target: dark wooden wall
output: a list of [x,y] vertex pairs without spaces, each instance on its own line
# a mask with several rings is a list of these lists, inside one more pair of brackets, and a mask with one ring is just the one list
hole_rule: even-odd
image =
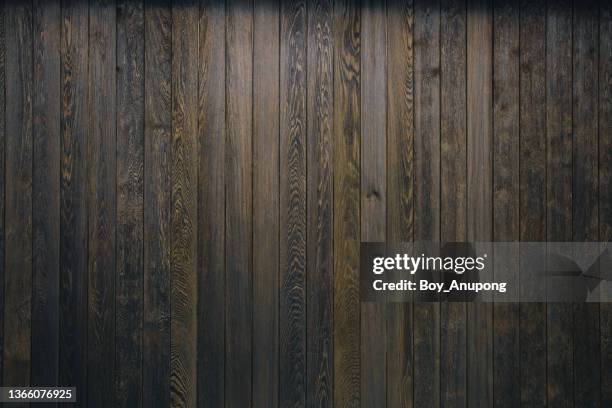
[[612,240],[612,3],[576,0],[407,0],[217,1],[6,0],[0,9],[0,223],[0,373],[3,385],[70,385],[78,387],[79,406],[98,407],[385,407],[612,407],[612,307],[606,304],[359,304],[359,241],[466,240],[583,241]]

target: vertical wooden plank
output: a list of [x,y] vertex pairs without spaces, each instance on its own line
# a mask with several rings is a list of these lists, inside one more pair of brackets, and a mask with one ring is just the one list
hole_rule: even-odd
[[[414,241],[438,241],[440,237],[440,35],[440,5],[439,1],[416,0],[415,4],[414,49],[415,73],[414,85],[415,89],[415,135],[414,150],[415,154],[414,219]],[[440,307],[438,303],[416,303],[414,307],[414,341],[413,345],[414,361],[414,407],[432,407],[440,405]]]
[[360,171],[359,167],[360,153],[360,92],[361,82],[360,55],[361,45],[360,38],[361,24],[359,3],[349,0],[335,1],[334,20],[335,33],[334,44],[334,206],[333,214],[334,228],[334,406],[355,407],[360,406],[360,314],[358,269],[359,265],[360,213]]
[[[546,74],[547,178],[547,242],[572,241],[572,74],[572,2],[560,0],[548,3],[547,15]],[[571,304],[548,304],[547,313],[547,380],[548,404],[555,406],[570,406],[573,402],[573,345],[572,332],[573,308]]]
[[207,407],[220,407],[224,406],[225,339],[225,141],[225,2],[202,0],[200,4],[199,61],[199,126],[198,133],[200,158],[198,180],[199,189],[198,202],[198,255],[199,290],[198,295],[201,300],[198,305],[198,406]]
[[226,8],[226,143],[226,289],[226,345],[225,402],[227,407],[250,406],[252,399],[252,257],[252,72],[253,3],[235,0],[228,0]]
[[333,309],[333,159],[333,73],[332,0],[312,0],[308,2],[307,109],[307,226],[307,336],[307,366],[306,407],[331,407],[333,403],[333,349],[332,329]]
[[143,328],[143,407],[166,407],[170,405],[170,278],[171,183],[172,89],[171,81],[172,57],[172,11],[170,1],[146,2],[145,9],[145,69],[144,178],[144,291]]
[[3,380],[4,364],[4,355],[3,351],[4,347],[5,297],[5,278],[6,274],[5,253],[5,238],[6,224],[4,216],[5,214],[5,189],[6,185],[5,174],[6,169],[5,165],[6,137],[6,75],[6,43],[5,22],[6,6],[4,2],[0,6],[0,316],[4,317],[0,325],[0,383],[4,384]]
[[87,102],[89,25],[88,27],[88,5],[78,0],[63,0],[61,8],[62,25],[61,30],[61,99],[62,107],[61,130],[60,257],[60,342],[59,384],[65,386],[72,385],[78,388],[77,406],[85,406],[87,391],[87,345],[88,311],[87,296],[88,286],[87,273],[88,257],[87,186],[87,150],[89,135],[88,121],[89,115]]
[[[467,241],[490,241],[492,237],[492,148],[493,137],[492,120],[492,71],[493,65],[492,56],[492,5],[490,0],[469,0],[467,4],[467,161],[467,193],[468,197],[467,214]],[[469,303],[467,307],[467,384],[468,406],[493,406],[493,376],[492,305],[484,303],[480,304]]]
[[193,57],[198,54],[198,25],[199,9],[196,2],[188,0],[174,2],[172,8],[172,130],[171,163],[172,202],[171,215],[171,326],[170,379],[171,405],[178,407],[194,407],[197,403],[197,232],[198,160],[197,127],[198,80],[197,59]]
[[[599,83],[598,105],[599,109],[599,194],[599,241],[608,242],[612,240],[612,3],[603,1],[599,5],[600,18],[599,23],[599,69],[598,73]],[[612,405],[612,304],[603,302],[600,307],[601,349],[601,406]]]
[[88,348],[87,352],[88,364],[88,406],[106,406],[115,404],[114,391],[115,317],[115,304],[116,228],[116,71],[116,6],[114,1],[99,0],[91,3],[89,19],[90,31],[88,96],[89,100],[89,138],[87,159],[88,167],[88,280]]
[[306,5],[304,1],[281,2],[280,53],[280,166],[280,192],[280,319],[279,325],[280,365],[279,406],[301,406],[305,405],[306,345],[306,320],[305,289],[306,259],[306,73]]
[[[574,2],[573,19],[573,106],[572,110],[573,126],[572,221],[573,241],[598,241],[599,237],[598,195],[599,191],[598,114],[598,40],[598,2],[594,1]],[[600,392],[601,372],[599,304],[595,303],[584,304],[574,304],[574,373],[574,406],[597,407],[601,406]]]
[[117,185],[117,264],[116,287],[116,330],[115,381],[117,406],[134,407],[142,407],[142,350],[144,242],[143,244],[144,152],[144,6],[143,1],[120,0],[117,6]]
[[[440,241],[466,241],[467,170],[466,105],[466,5],[464,0],[443,0],[441,4],[440,43],[441,70],[440,131],[441,188],[440,195],[440,229]],[[462,303],[441,303],[441,357],[441,403],[445,406],[454,406],[461,407],[466,405],[467,358],[466,353],[466,305]]]
[[59,182],[60,150],[60,7],[59,1],[44,2],[36,1],[33,5],[34,48],[33,57],[33,178],[32,183],[33,253],[32,324],[32,369],[31,378],[32,384],[53,386],[58,384],[59,344],[59,226],[60,190]]
[[[545,87],[546,61],[544,57],[546,46],[546,4],[544,0],[526,0],[520,3],[520,132],[520,241],[546,241],[546,100]],[[521,303],[519,314],[520,325],[519,342],[520,353],[518,358],[520,369],[520,404],[527,406],[545,406],[547,401],[546,384],[546,305],[542,303]]]
[[[387,241],[392,242],[412,241],[413,235],[414,128],[414,92],[413,73],[414,69],[413,46],[414,10],[412,1],[398,1],[387,1],[387,165]],[[387,406],[411,406],[413,399],[413,358],[412,354],[413,304],[409,303],[391,303],[387,305],[388,316],[387,321]]]
[[31,45],[33,40],[32,25],[32,3],[12,3],[7,6],[5,17],[6,36],[6,165],[5,182],[6,206],[5,210],[6,234],[4,331],[11,334],[5,338],[4,350],[4,385],[24,386],[30,384],[31,354],[32,261],[32,166],[33,152],[32,129],[32,74],[33,66],[32,47],[23,45]]
[[279,122],[280,110],[279,87],[280,25],[279,14],[280,6],[278,1],[272,1],[263,6],[254,8],[254,82],[253,107],[254,111],[253,124],[254,163],[253,208],[253,239],[259,249],[253,253],[254,295],[253,371],[258,374],[253,376],[253,405],[259,407],[269,407],[274,408],[279,406],[279,246]]
[[[360,220],[361,242],[384,242],[386,238],[386,147],[386,37],[386,2],[363,0],[361,7],[361,35],[362,41],[361,64],[362,79],[361,96],[361,208]],[[375,407],[386,406],[386,341],[386,320],[385,315],[386,303],[361,303],[361,374],[361,406],[366,407]]]
[[[493,95],[493,240],[505,242],[519,240],[519,159],[520,142],[519,137],[519,92],[520,88],[519,75],[519,6],[510,0],[495,0],[493,13],[494,17],[493,70],[494,74]],[[515,303],[498,303],[493,306],[493,373],[494,403],[496,407],[515,407],[520,405],[520,372],[518,356],[520,352],[519,341],[519,305]],[[511,264],[495,264],[494,276],[514,286],[518,284],[518,272],[519,262]]]

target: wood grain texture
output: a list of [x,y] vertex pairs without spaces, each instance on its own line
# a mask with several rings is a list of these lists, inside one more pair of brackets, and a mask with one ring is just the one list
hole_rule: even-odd
[[[546,241],[546,96],[545,91],[546,59],[541,57],[545,55],[546,39],[546,5],[543,0],[536,1],[522,1],[521,6],[520,29],[520,88],[519,92],[520,128],[520,190],[519,195],[520,241]],[[542,303],[521,303],[519,307],[519,329],[520,403],[526,406],[542,406],[546,404],[547,397],[546,388],[546,305]]]
[[199,143],[198,204],[198,296],[198,397],[198,406],[215,407],[224,405],[225,341],[225,204],[225,45],[225,12],[224,5],[213,1],[201,1],[199,19],[199,74],[198,137]]
[[[547,4],[546,81],[547,170],[547,241],[555,242],[562,241],[572,241],[572,75],[572,6],[570,2],[560,1]],[[548,403],[557,406],[570,406],[574,401],[573,384],[573,306],[568,304],[547,304],[547,383]]]
[[[440,90],[440,170],[441,174],[440,207],[440,241],[466,241],[467,203],[467,161],[466,116],[466,67],[467,61],[466,48],[466,1],[444,0],[441,4],[440,41],[440,63],[441,67]],[[440,381],[441,405],[461,407],[466,405],[467,397],[466,390],[467,372],[466,343],[466,305],[459,303],[441,303]]]
[[89,115],[87,95],[88,83],[88,46],[89,42],[88,19],[88,6],[80,1],[62,1],[61,10],[61,99],[62,115],[60,123],[61,128],[60,201],[60,295],[59,384],[66,386],[72,384],[80,390],[76,406],[85,406],[87,402],[87,355],[88,305],[88,255],[87,158],[89,131],[88,125]]
[[[3,316],[0,326],[0,382],[3,383],[4,361],[4,331],[5,291],[5,285],[6,267],[5,260],[5,247],[6,243],[5,239],[6,223],[4,215],[5,213],[5,189],[6,185],[5,174],[6,167],[5,166],[6,161],[5,157],[6,147],[6,92],[0,92],[0,315]],[[6,10],[5,5],[3,2],[0,6],[0,89],[6,90],[6,45],[5,16]]]
[[229,0],[226,4],[226,140],[226,250],[226,343],[225,402],[226,406],[249,406],[252,402],[252,256],[253,249],[252,232],[252,103],[253,13],[253,4],[236,0]]
[[196,407],[197,401],[197,255],[198,238],[197,234],[198,162],[197,117],[198,97],[198,78],[197,61],[192,57],[198,54],[198,9],[195,3],[189,0],[173,2],[172,15],[172,129],[171,162],[172,203],[171,214],[171,299],[170,402],[172,407]]
[[[492,5],[490,0],[468,0],[467,4],[470,11],[467,18],[467,195],[467,241],[490,241],[492,237],[492,178],[493,126],[492,80],[493,58]],[[469,406],[493,406],[493,324],[492,305],[488,303],[469,303],[467,307],[467,393]]]
[[[414,88],[413,77],[414,65],[413,46],[414,10],[412,1],[388,1],[386,21],[387,29],[387,125],[387,149],[386,153],[387,165],[387,205],[386,209],[387,221],[387,241],[392,242],[413,241],[414,165]],[[387,305],[387,406],[411,406],[413,398],[413,357],[412,353],[413,307],[412,303],[392,303]]]
[[265,7],[255,7],[254,12],[254,49],[259,50],[254,55],[253,78],[254,83],[253,104],[254,113],[253,122],[253,159],[254,163],[253,188],[253,239],[259,249],[253,252],[253,371],[258,374],[253,376],[253,406],[274,408],[279,406],[279,248],[280,218],[279,207],[280,193],[279,189],[280,143],[279,127],[280,115],[279,71],[280,45],[280,3],[274,0]]
[[32,369],[31,378],[32,384],[53,386],[58,384],[59,344],[59,246],[60,224],[59,216],[60,200],[60,83],[60,5],[59,1],[33,3],[33,160],[32,198],[33,238],[32,244],[33,260],[32,319]]
[[144,227],[144,85],[144,3],[139,1],[121,0],[117,5],[117,158],[117,264],[115,309],[116,317],[115,381],[117,406],[130,407],[142,407],[142,328],[143,317]]
[[[415,15],[414,36],[414,88],[415,92],[414,107],[415,112],[414,165],[415,178],[414,193],[414,241],[438,241],[440,237],[440,35],[440,2],[416,0],[414,4]],[[413,401],[414,407],[432,407],[440,405],[440,303],[414,303],[413,310],[414,397]]]
[[89,17],[89,59],[88,72],[89,137],[87,150],[88,180],[88,342],[88,406],[106,406],[115,404],[114,390],[115,332],[116,202],[116,67],[116,8],[114,2],[100,0],[90,4]]
[[[360,229],[362,242],[384,242],[386,238],[386,207],[387,203],[386,174],[386,89],[386,8],[384,3],[372,1],[362,1],[361,32],[362,43],[361,62],[362,83],[361,92],[361,196]],[[361,405],[367,407],[386,406],[387,363],[386,358],[387,335],[386,330],[386,305],[382,303],[361,303]]]
[[307,198],[307,301],[307,362],[306,407],[331,407],[333,403],[333,245],[333,132],[334,128],[333,117],[333,14],[332,2],[328,0],[310,0],[307,5],[308,10],[307,99]]
[[145,3],[145,70],[144,74],[145,86],[144,100],[145,106],[144,132],[144,235],[143,320],[143,376],[142,381],[143,407],[165,407],[170,405],[170,317],[171,193],[171,153],[172,119],[171,81],[172,65],[171,55],[172,45],[172,11],[169,2]]
[[360,318],[359,295],[360,184],[360,104],[361,70],[360,64],[361,42],[360,38],[361,18],[358,3],[349,0],[334,2],[334,24],[336,28],[334,42],[334,201],[333,207],[334,285],[334,406],[355,407],[360,406]]
[[33,40],[32,15],[32,8],[31,4],[13,4],[6,9],[5,19],[6,39],[6,87],[5,194],[5,243],[5,281],[4,332],[11,335],[4,338],[4,370],[3,377],[4,385],[30,385],[31,354],[32,266],[32,169],[33,151],[32,128],[33,57],[31,47],[21,47],[20,43],[31,44]]
[[305,406],[306,370],[306,221],[306,34],[307,24],[306,4],[302,1],[291,1],[281,3],[280,81],[280,172],[286,176],[280,178],[280,275],[279,279],[280,291],[279,331],[280,361],[279,406]]

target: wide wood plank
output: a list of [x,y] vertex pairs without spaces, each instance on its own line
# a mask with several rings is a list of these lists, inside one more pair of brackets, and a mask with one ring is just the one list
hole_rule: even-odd
[[117,264],[116,287],[116,354],[115,377],[117,406],[130,407],[142,407],[142,333],[143,311],[143,251],[144,142],[144,2],[125,0],[121,0],[117,5],[117,205]]
[[[521,3],[520,32],[520,108],[520,191],[519,195],[520,233],[520,241],[546,241],[546,134],[545,63],[546,25],[546,12],[545,1],[541,0],[534,1],[526,0]],[[519,336],[520,352],[519,357],[520,403],[526,406],[542,406],[546,404],[546,305],[542,303],[521,303],[519,307],[520,331]]]
[[307,330],[307,368],[306,407],[331,407],[333,403],[333,340],[332,336],[333,290],[333,136],[333,71],[332,2],[328,0],[312,0],[308,2],[307,109],[307,235]]
[[33,257],[32,322],[32,369],[31,378],[32,384],[53,386],[58,384],[59,344],[59,290],[60,222],[59,218],[60,198],[60,98],[60,1],[41,2],[37,1],[33,5],[33,84],[33,166],[32,195],[33,239],[32,245]]
[[88,19],[88,5],[79,0],[62,2],[61,15],[61,98],[62,115],[60,123],[61,127],[60,259],[59,383],[64,386],[73,385],[79,390],[76,406],[85,406],[87,402],[87,323],[88,305],[87,300],[88,282],[87,278],[88,258],[87,248],[88,236],[87,211],[87,149],[89,136],[87,98],[88,46],[89,42]]
[[171,155],[172,117],[171,85],[172,13],[170,1],[153,3],[147,2],[145,6],[145,67],[144,78],[145,82],[144,155],[144,258],[143,297],[143,376],[142,381],[143,407],[166,407],[170,405],[170,260],[171,192]]
[[172,128],[171,161],[172,204],[171,211],[171,304],[170,401],[172,406],[181,407],[196,407],[197,401],[197,251],[198,240],[197,231],[198,163],[197,123],[198,91],[198,77],[197,60],[193,57],[198,54],[198,8],[196,2],[189,0],[173,2],[172,11]]
[[359,162],[360,158],[360,57],[361,43],[359,34],[361,29],[361,15],[358,3],[351,0],[335,1],[334,19],[335,32],[334,45],[334,202],[333,206],[334,285],[334,406],[355,407],[360,406],[360,311],[359,294],[360,182]]
[[5,248],[4,315],[3,320],[5,333],[11,333],[4,340],[4,362],[3,385],[23,386],[30,384],[31,354],[32,263],[32,167],[33,151],[32,128],[33,57],[31,44],[33,40],[32,25],[32,4],[11,4],[7,7],[5,16],[6,44],[6,87],[5,194],[6,205],[5,210]]
[[200,6],[199,24],[200,28],[199,56],[199,121],[198,138],[199,142],[198,207],[198,268],[198,295],[201,300],[198,305],[198,405],[205,407],[216,407],[224,405],[225,349],[225,224],[225,50],[225,11],[223,2],[201,1]]
[[252,88],[253,26],[252,3],[235,0],[228,0],[226,7],[226,119],[226,225],[226,341],[225,406],[249,406],[252,401],[252,301],[252,187],[252,101],[253,93]]
[[[493,63],[492,3],[488,0],[468,0],[467,33],[467,192],[468,199],[467,210],[467,241],[490,241],[492,237],[492,155],[493,133],[492,73]],[[469,406],[493,406],[493,334],[492,305],[485,303],[469,303],[467,307],[467,393]]]

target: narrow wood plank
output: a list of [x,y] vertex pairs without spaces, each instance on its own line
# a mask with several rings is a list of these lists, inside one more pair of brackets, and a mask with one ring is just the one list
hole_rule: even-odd
[[14,4],[7,5],[5,17],[6,37],[6,151],[5,194],[6,204],[5,211],[6,233],[5,284],[4,331],[11,334],[4,339],[4,385],[24,386],[30,384],[31,354],[32,263],[32,166],[33,152],[32,129],[32,76],[33,64],[32,47],[20,44],[32,44],[33,39],[32,26],[32,4]]
[[[520,30],[519,19],[519,7],[512,0],[495,0],[493,13],[494,39],[493,69],[494,73],[493,94],[493,240],[503,242],[518,241],[520,232],[519,203],[519,180],[520,146],[519,111],[520,73],[519,48]],[[518,356],[520,352],[519,333],[519,303],[498,303],[493,306],[493,373],[494,403],[496,407],[513,407],[520,406],[520,372]],[[494,262],[494,274],[496,280],[507,282],[508,286],[518,287],[518,276],[519,264],[517,257],[516,262],[511,264]],[[512,255],[519,256],[518,251]]]
[[[443,0],[441,4],[440,43],[441,70],[440,133],[441,178],[440,205],[440,241],[466,241],[467,172],[466,103],[466,5],[464,0]],[[466,386],[467,359],[466,354],[466,305],[461,303],[441,303],[441,349],[440,353],[441,369],[441,403],[445,406],[465,406],[467,401]]]
[[166,407],[170,405],[170,278],[171,183],[171,156],[172,112],[171,89],[172,12],[170,1],[146,2],[145,9],[145,72],[144,173],[144,236],[143,363],[142,393],[144,407]]
[[[438,1],[417,0],[414,4],[415,14],[414,32],[415,96],[415,138],[414,145],[415,163],[414,210],[414,241],[438,241],[440,237],[440,35],[440,5]],[[440,305],[436,303],[416,303],[413,312],[414,325],[413,342],[414,364],[414,407],[434,407],[440,405]]]
[[[599,13],[597,1],[586,1],[578,3],[574,2],[573,21],[573,69],[572,73],[573,91],[573,126],[572,221],[573,241],[598,241],[599,235],[598,195],[599,191],[598,114],[598,60],[599,44],[598,17]],[[588,304],[574,304],[574,358],[574,405],[585,407],[601,407],[601,369],[599,303]]]
[[144,47],[144,5],[142,1],[120,0],[117,5],[117,168],[117,264],[116,287],[116,335],[115,368],[116,406],[129,407],[142,407],[142,346],[144,249],[143,244],[144,201]]
[[[519,206],[520,222],[520,240],[527,242],[546,240],[546,102],[545,90],[546,60],[542,57],[545,53],[546,39],[546,4],[544,0],[526,0],[520,3],[520,108],[520,202]],[[547,401],[546,382],[546,305],[542,303],[520,303],[519,329],[520,403],[525,406],[545,406]]]
[[236,0],[228,0],[226,7],[226,133],[226,246],[225,250],[226,262],[226,345],[225,402],[226,406],[236,407],[249,406],[252,401],[252,254],[253,247],[252,233],[252,67],[253,5],[249,2],[243,2]]
[[360,150],[360,100],[361,74],[360,61],[361,43],[360,39],[361,23],[359,4],[351,0],[335,1],[334,20],[334,162],[334,207],[333,211],[334,283],[334,406],[355,407],[360,406],[360,319],[359,282],[360,196],[360,174],[359,170]]
[[253,377],[253,405],[257,407],[279,407],[279,231],[279,165],[279,126],[280,108],[279,104],[280,6],[278,1],[271,1],[264,6],[254,8],[254,17],[253,116],[254,173],[253,188],[253,239],[259,249],[253,253],[253,309],[253,371],[258,374]]
[[199,9],[193,0],[174,1],[172,8],[172,129],[171,162],[172,205],[171,212],[171,307],[170,400],[172,406],[193,407],[197,404],[197,248],[198,243],[197,230],[198,160],[197,128],[198,74],[197,59],[193,57],[198,54],[198,25]]
[[[4,216],[5,212],[5,189],[6,185],[5,174],[6,129],[6,58],[5,7],[5,2],[0,5],[0,91],[0,122],[0,222],[0,316],[4,316],[5,306],[5,275],[6,270],[5,265],[5,247],[6,243],[5,238],[6,224]],[[3,380],[4,364],[4,318],[3,319],[0,328],[0,383],[4,384]]]
[[[386,208],[387,202],[386,179],[386,76],[386,7],[384,2],[365,0],[361,6],[361,37],[362,41],[361,64],[362,79],[361,96],[361,198],[360,229],[362,242],[384,242],[386,238]],[[387,382],[386,371],[386,303],[361,303],[361,343],[360,347],[361,357],[360,371],[361,383],[361,405],[365,407],[375,407],[386,406],[386,388]]]
[[207,407],[224,406],[225,339],[225,148],[225,2],[202,0],[200,4],[199,22],[200,26],[199,59],[199,126],[198,133],[200,156],[198,180],[199,189],[198,206],[198,248],[199,299],[203,300],[198,303],[198,406]]
[[[612,3],[601,1],[599,7],[600,14],[599,25],[599,69],[598,73],[599,83],[599,96],[598,100],[599,114],[599,226],[599,240],[605,242],[612,242]],[[612,405],[612,306],[609,302],[600,306],[601,348],[601,406]]]
[[332,367],[333,361],[332,324],[333,314],[333,172],[333,69],[332,4],[331,0],[312,0],[308,2],[307,109],[307,257],[307,354],[306,407],[331,407],[333,403],[333,376]]
[[[547,242],[572,241],[572,79],[572,2],[561,0],[547,4],[546,87],[547,164]],[[569,406],[573,404],[573,337],[572,333],[573,319],[573,306],[569,304],[548,304],[547,311],[547,382],[548,404],[555,406]]]
[[59,344],[59,246],[60,223],[59,219],[60,197],[60,78],[60,4],[58,0],[49,2],[37,1],[33,3],[33,84],[33,177],[32,184],[33,196],[32,200],[33,236],[32,341],[32,369],[31,378],[32,384],[54,386],[58,384]]
[[[490,0],[468,0],[467,5],[467,162],[467,193],[468,197],[467,214],[467,241],[490,241],[492,237],[492,146],[493,140],[492,117],[492,78],[493,58],[492,5]],[[492,305],[484,303],[479,304],[469,303],[467,307],[467,393],[469,406],[493,406],[493,336]]]
[[87,155],[88,171],[88,311],[88,348],[87,352],[88,368],[88,406],[106,406],[115,404],[114,391],[115,326],[116,206],[116,100],[115,96],[116,78],[116,8],[115,2],[100,0],[91,3],[89,13],[89,79],[88,83],[89,113],[89,138]]
[[[413,239],[414,129],[414,92],[413,73],[414,69],[413,46],[414,10],[412,1],[387,1],[387,8],[387,153],[387,242],[405,242]],[[413,358],[412,354],[413,306],[411,302],[405,303],[392,303],[387,305],[387,406],[411,406],[413,399]]]
[[60,258],[60,341],[59,383],[64,386],[73,385],[79,390],[76,407],[86,406],[87,384],[87,351],[88,305],[87,301],[88,279],[88,253],[87,249],[88,235],[87,210],[87,151],[89,135],[88,121],[89,113],[87,106],[89,28],[88,23],[88,5],[78,0],[61,2],[61,102],[62,106],[61,129]]

